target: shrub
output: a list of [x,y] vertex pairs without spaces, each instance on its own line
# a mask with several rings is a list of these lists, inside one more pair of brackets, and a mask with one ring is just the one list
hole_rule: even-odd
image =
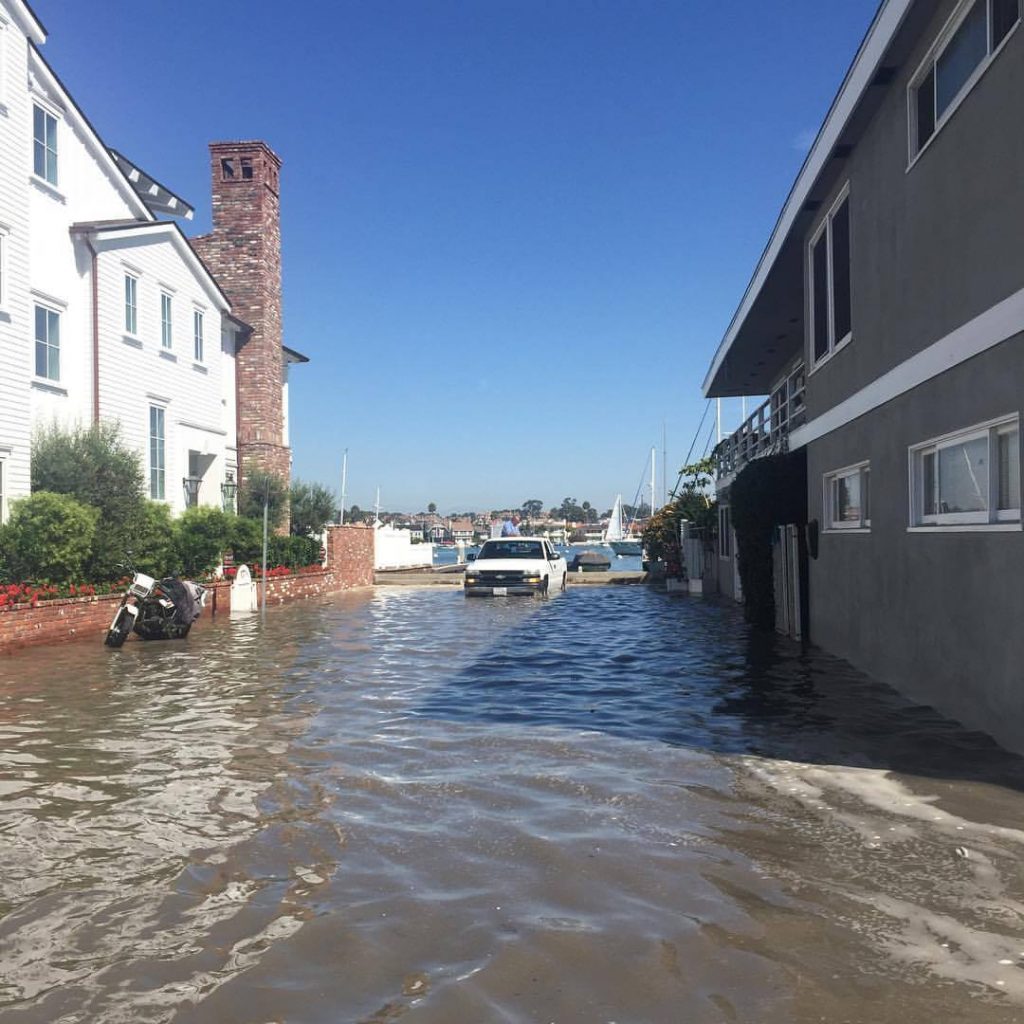
[[216,507],[201,506],[187,509],[174,524],[174,545],[177,558],[177,570],[185,577],[195,577],[210,573],[218,566],[223,552],[228,546],[233,518]]
[[92,580],[110,580],[120,574],[118,566],[133,543],[144,514],[143,473],[138,453],[121,443],[119,424],[106,422],[67,430],[56,425],[38,430],[33,437],[31,459],[31,485],[33,492],[49,492],[72,496],[79,502],[99,510],[102,529],[96,533],[85,569]]
[[67,495],[39,491],[14,503],[9,523],[0,531],[0,547],[10,575],[21,580],[32,579],[64,583],[80,579],[90,558],[99,512]]
[[[268,538],[268,566],[285,566],[291,568],[303,567],[320,562],[321,545],[317,538],[282,536],[271,534]],[[232,526],[230,541],[235,565],[248,564],[252,569],[262,564],[262,524],[254,520],[239,518]]]
[[139,519],[139,524],[129,545],[133,563],[138,570],[158,578],[169,574],[177,567],[179,559],[175,543],[175,525],[168,505],[157,501],[144,501]]
[[232,551],[235,563],[254,565],[260,561],[262,549],[262,521],[242,516],[234,516],[229,525],[228,545]]
[[268,566],[284,566],[290,568],[298,568],[305,567],[320,561],[321,546],[319,540],[315,538],[295,536],[274,536],[269,539],[268,550]]

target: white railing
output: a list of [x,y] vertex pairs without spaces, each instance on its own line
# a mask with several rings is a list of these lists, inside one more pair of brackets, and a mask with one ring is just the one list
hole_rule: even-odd
[[720,480],[737,472],[747,463],[759,457],[785,451],[790,431],[805,422],[805,375],[802,363],[774,389],[770,397],[755,409],[736,431],[721,441],[714,450],[716,477]]

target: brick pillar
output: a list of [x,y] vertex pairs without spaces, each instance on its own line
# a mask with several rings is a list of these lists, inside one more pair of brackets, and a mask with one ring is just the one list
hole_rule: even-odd
[[291,451],[283,442],[282,386],[283,382],[279,181],[281,159],[262,141],[210,143],[213,233],[190,240],[230,300],[233,313],[252,328],[252,333],[239,349],[236,358],[237,438],[240,476],[242,481],[250,464],[290,481]]
[[358,524],[339,526],[328,526],[327,531],[327,548],[326,568],[334,574],[334,585],[336,589],[371,586],[374,578],[375,530],[371,527]]

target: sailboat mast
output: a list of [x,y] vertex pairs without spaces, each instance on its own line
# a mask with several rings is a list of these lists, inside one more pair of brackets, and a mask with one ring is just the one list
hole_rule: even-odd
[[668,500],[667,483],[667,422],[663,420],[663,435],[662,458],[662,505],[666,505]]
[[650,484],[651,498],[650,509],[652,516],[655,510],[656,482],[656,447],[652,446],[651,451],[651,479]]

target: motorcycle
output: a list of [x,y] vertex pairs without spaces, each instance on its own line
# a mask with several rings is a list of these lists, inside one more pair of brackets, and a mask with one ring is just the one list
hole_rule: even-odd
[[129,563],[124,566],[132,578],[119,606],[106,636],[105,645],[120,649],[132,631],[146,640],[184,638],[200,615],[205,604],[207,588],[191,581],[168,577],[159,580],[138,571]]

